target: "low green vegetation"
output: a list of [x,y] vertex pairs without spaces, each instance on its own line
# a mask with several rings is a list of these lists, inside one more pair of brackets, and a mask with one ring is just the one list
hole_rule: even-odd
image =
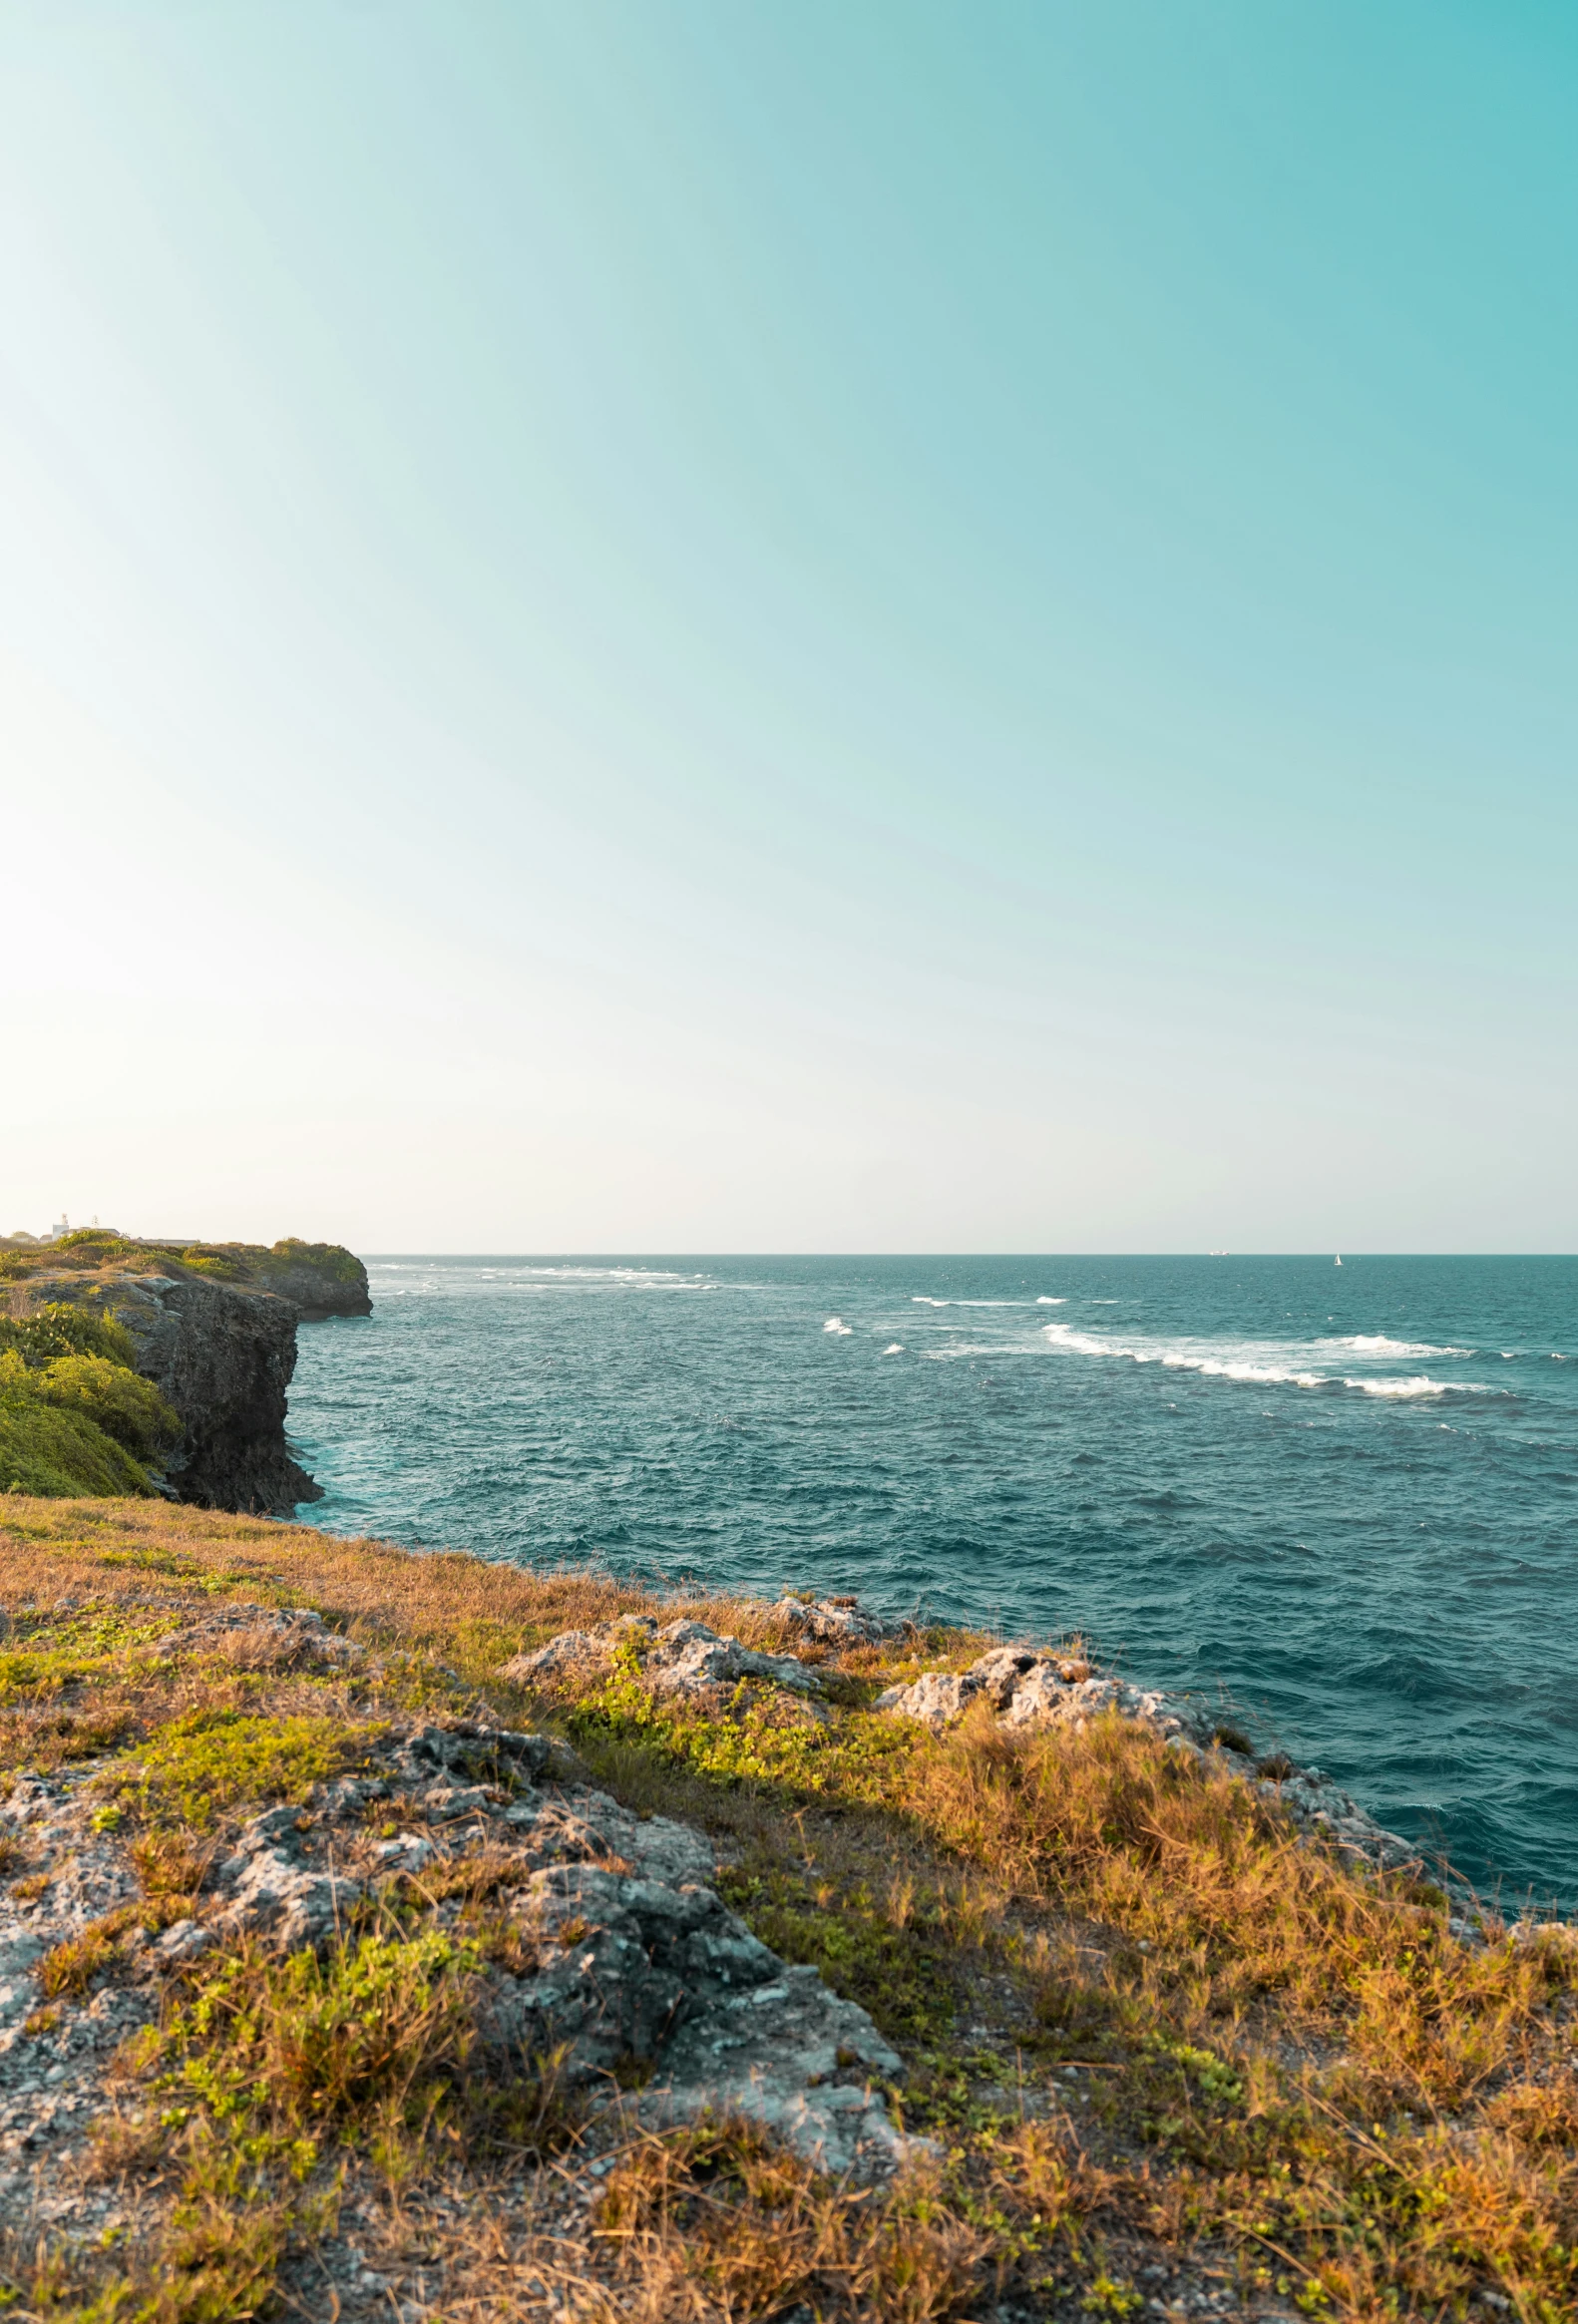
[[131,1338],[113,1317],[56,1301],[20,1319],[0,1317],[0,1490],[50,1496],[113,1495],[152,1491],[150,1472],[172,1452],[181,1437],[181,1419],[155,1387],[134,1370]]
[[118,1791],[133,1801],[147,1820],[198,1830],[208,1828],[218,1813],[240,1801],[268,1798],[300,1802],[315,1782],[329,1778],[354,1762],[383,1732],[381,1725],[354,1725],[332,1717],[250,1715],[226,1705],[192,1710],[161,1727],[139,1755],[138,1764],[114,1778]]
[[253,1263],[265,1280],[289,1269],[306,1267],[333,1281],[354,1286],[363,1280],[364,1271],[360,1262],[344,1247],[288,1237],[275,1242],[266,1255],[253,1255]]
[[85,1413],[57,1407],[9,1352],[0,1357],[0,1490],[32,1495],[63,1496],[138,1494],[151,1490],[148,1473],[130,1453]]
[[72,1231],[50,1243],[0,1247],[0,1281],[23,1281],[36,1274],[89,1273],[112,1267],[191,1273],[218,1281],[264,1288],[291,1273],[308,1270],[332,1283],[355,1287],[365,1281],[362,1265],[345,1247],[285,1237],[269,1247],[236,1243],[155,1243],[128,1238],[115,1229],[90,1228]]

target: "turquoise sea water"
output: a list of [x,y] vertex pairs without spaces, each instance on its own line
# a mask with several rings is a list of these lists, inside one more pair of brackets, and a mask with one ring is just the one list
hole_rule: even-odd
[[303,1330],[289,1427],[328,1498],[302,1513],[320,1525],[539,1565],[570,1561],[755,1590],[851,1588],[891,1612],[927,1608],[1033,1634],[1078,1628],[1137,1677],[1169,1687],[1220,1688],[1295,1753],[1336,1773],[1386,1825],[1439,1843],[1474,1878],[1578,1905],[1578,1260],[1315,1259],[386,1259],[369,1262],[375,1314]]

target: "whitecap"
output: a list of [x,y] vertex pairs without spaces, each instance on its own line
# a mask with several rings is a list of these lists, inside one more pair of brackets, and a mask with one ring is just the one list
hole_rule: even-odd
[[1487,1393],[1484,1383],[1435,1381],[1425,1374],[1368,1378],[1336,1374],[1310,1367],[1302,1348],[1242,1342],[1233,1347],[1214,1347],[1197,1342],[1163,1343],[1101,1338],[1059,1323],[1041,1327],[1041,1337],[1051,1349],[1065,1353],[1103,1356],[1255,1384],[1289,1384],[1305,1390],[1346,1387],[1396,1401],[1449,1393]]
[[1468,1348],[1412,1343],[1393,1339],[1383,1334],[1349,1336],[1336,1343],[1363,1355],[1390,1357],[1470,1356],[1475,1352]]
[[941,1309],[946,1308],[952,1304],[947,1300],[932,1298],[925,1295],[912,1295],[912,1304],[922,1304]]
[[1066,1304],[1066,1299],[1062,1297],[1053,1297],[1046,1295],[1038,1295],[1035,1305],[1055,1305]]
[[834,1316],[825,1323],[823,1329],[825,1334],[836,1336],[851,1336],[852,1329],[840,1317]]
[[1126,1348],[1079,1332],[1074,1327],[1060,1324],[1050,1324],[1042,1328],[1043,1336],[1056,1346],[1073,1352],[1094,1355],[1121,1356],[1131,1353]]
[[892,1344],[882,1352],[884,1356],[893,1356],[904,1352],[902,1344]]
[[1434,1381],[1426,1375],[1421,1374],[1410,1377],[1378,1379],[1346,1379],[1345,1384],[1372,1395],[1394,1399],[1406,1399],[1440,1395],[1448,1392],[1447,1383]]

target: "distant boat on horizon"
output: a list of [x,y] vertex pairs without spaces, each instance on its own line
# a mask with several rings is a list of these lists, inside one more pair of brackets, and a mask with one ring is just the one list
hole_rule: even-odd
[[1344,1264],[1341,1255],[1337,1255],[1335,1258],[1335,1266],[1340,1267]]

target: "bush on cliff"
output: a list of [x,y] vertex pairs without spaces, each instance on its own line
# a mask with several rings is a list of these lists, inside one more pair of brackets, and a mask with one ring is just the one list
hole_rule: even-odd
[[[50,1497],[105,1496],[148,1493],[151,1489],[146,1471],[127,1449],[81,1409],[62,1408],[40,1392],[40,1375],[30,1371],[13,1350],[0,1351],[0,1489]],[[130,1372],[126,1377],[143,1386]]]
[[[362,1264],[343,1246],[309,1242],[289,1236],[276,1242],[271,1248],[270,1257],[289,1267],[308,1267],[335,1282],[355,1284],[362,1280]],[[278,1271],[267,1268],[265,1263],[263,1269],[265,1276]]]
[[135,1363],[135,1349],[127,1330],[113,1319],[68,1302],[54,1302],[23,1318],[0,1318],[0,1353],[11,1350],[29,1367],[42,1368],[61,1358],[75,1356],[96,1357],[130,1369]]
[[144,1494],[151,1488],[144,1463],[161,1463],[179,1442],[181,1417],[133,1367],[133,1343],[121,1324],[69,1303],[53,1303],[22,1319],[0,1318],[0,1488],[53,1496]]
[[154,1384],[126,1366],[97,1356],[76,1355],[60,1357],[29,1379],[34,1394],[44,1403],[87,1419],[141,1462],[160,1461],[174,1450],[183,1430],[180,1415],[165,1401]]

